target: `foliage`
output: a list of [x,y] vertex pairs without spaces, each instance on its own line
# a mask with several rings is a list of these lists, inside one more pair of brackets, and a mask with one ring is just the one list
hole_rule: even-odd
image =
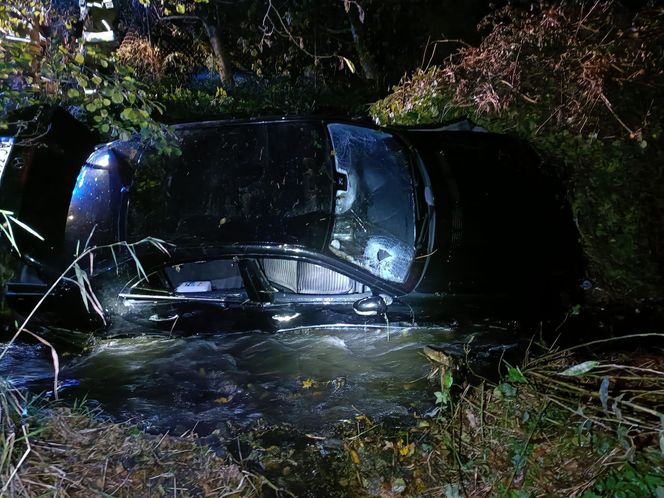
[[[655,496],[658,498],[664,496],[664,475],[655,471],[645,472],[633,464],[627,463],[621,468],[609,471],[607,476],[595,483],[592,488],[581,495],[581,498],[600,498],[604,496],[612,496],[618,498],[625,498],[635,496]],[[646,462],[650,464],[654,466],[656,462]]]
[[[49,0],[11,0],[0,5],[0,33],[20,38],[26,34],[26,41],[13,41],[5,38],[0,46],[0,76],[4,89],[0,96],[0,128],[11,128],[19,139],[38,140],[38,136],[26,136],[26,128],[30,127],[31,118],[13,119],[23,109],[38,109],[45,106],[60,105],[69,107],[83,120],[98,130],[106,139],[125,138],[138,131],[141,137],[153,140],[163,152],[172,152],[176,149],[170,142],[169,131],[154,119],[154,115],[161,113],[162,108],[143,84],[135,78],[133,69],[120,63],[100,50],[88,47],[84,55],[68,37],[67,30],[73,20],[53,7]],[[41,39],[39,34],[46,27],[50,28],[49,36]]]
[[[207,64],[209,69],[217,70],[224,86],[228,88],[234,85],[235,66],[250,71],[258,77],[271,76],[290,76],[308,65],[317,66],[326,61],[329,67],[339,66],[340,71],[346,69],[351,73],[355,73],[355,64],[341,53],[352,46],[352,38],[347,35],[345,42],[338,42],[327,37],[311,42],[311,19],[322,6],[306,0],[292,4],[278,5],[271,1],[256,0],[245,2],[233,2],[213,0],[196,0],[192,2],[184,2],[177,0],[146,0],[141,2],[156,13],[156,21],[161,24],[170,23],[168,27],[174,37],[185,35],[194,26],[202,29],[212,56],[212,64]],[[323,8],[327,11],[331,10],[336,14],[360,11],[362,20],[364,15],[362,8],[354,1],[331,2]],[[183,62],[189,47],[183,47],[183,50],[164,55],[165,59],[174,56]]]
[[635,13],[612,1],[543,4],[531,11],[506,6],[486,18],[479,27],[489,31],[479,46],[462,48],[441,65],[419,70],[395,87],[392,94],[372,106],[372,114],[378,122],[406,124],[438,122],[466,115],[493,131],[513,133],[529,138],[557,167],[560,178],[567,182],[571,202],[593,276],[597,283],[594,296],[600,299],[626,299],[636,301],[661,296],[664,248],[663,242],[664,186],[657,179],[661,177],[664,151],[661,122],[664,111],[660,97],[664,87],[664,11],[649,3]]
[[[250,82],[235,87],[227,91],[222,87],[213,86],[196,89],[178,87],[158,86],[159,100],[164,106],[163,121],[168,122],[180,122],[210,119],[223,119],[264,115],[303,114],[313,114],[317,113],[362,115],[369,92],[363,86],[349,86],[342,83],[325,85],[318,85],[312,81],[303,78],[293,82],[289,79],[278,79],[260,82]],[[341,103],[338,97],[340,93],[345,93],[345,98]]]
[[150,43],[148,39],[133,32],[129,32],[125,36],[121,44],[115,53],[115,56],[119,62],[133,68],[135,77],[139,80],[147,83],[151,83],[161,77],[164,64],[164,62],[160,54],[159,48]]

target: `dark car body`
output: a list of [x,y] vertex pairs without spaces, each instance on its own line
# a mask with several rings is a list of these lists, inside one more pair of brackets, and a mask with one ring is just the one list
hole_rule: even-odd
[[[108,324],[129,321],[168,332],[189,333],[224,330],[273,330],[328,325],[441,324],[467,313],[537,313],[560,304],[560,294],[572,288],[578,273],[578,249],[575,230],[554,182],[542,173],[539,156],[529,144],[516,138],[483,132],[464,122],[437,128],[382,128],[366,122],[295,117],[181,124],[173,128],[183,150],[179,157],[166,157],[138,141],[114,142],[97,148],[76,174],[67,211],[55,211],[49,216],[65,227],[47,250],[26,257],[31,266],[20,280],[10,284],[6,293],[12,306],[25,314],[77,252],[90,245],[100,248],[80,266],[87,272]],[[102,323],[98,315],[82,307],[79,287],[64,279],[42,306],[43,315],[66,326],[97,329]],[[129,247],[104,248],[120,241],[134,242],[151,236],[163,242]]]

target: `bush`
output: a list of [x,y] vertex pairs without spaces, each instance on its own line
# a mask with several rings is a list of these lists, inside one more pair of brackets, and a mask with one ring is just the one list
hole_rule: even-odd
[[650,3],[634,12],[613,1],[543,4],[529,11],[509,6],[494,12],[479,24],[489,32],[478,47],[462,48],[442,65],[418,71],[395,87],[392,94],[372,106],[371,112],[378,122],[406,124],[438,122],[466,115],[493,131],[512,133],[530,139],[557,168],[557,174],[566,183],[592,276],[596,283],[594,297],[600,300],[639,302],[660,297],[664,282],[664,182],[660,181],[664,170],[664,143],[662,139],[664,72],[664,11]]

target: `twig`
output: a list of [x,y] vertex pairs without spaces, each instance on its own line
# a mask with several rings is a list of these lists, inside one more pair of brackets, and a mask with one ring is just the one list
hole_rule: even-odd
[[[569,383],[564,382],[539,373],[534,371],[528,371],[529,374],[545,379],[547,383],[555,384],[563,388],[595,398],[600,398],[599,394]],[[664,417],[664,414],[652,409],[627,401],[618,399],[613,395],[613,400],[618,403],[624,405],[637,411],[643,412],[658,418]]]
[[[550,404],[550,401],[547,400],[547,402],[540,412],[537,421],[529,433],[528,437],[519,454],[519,462],[521,462],[533,437],[541,422],[544,415]],[[508,485],[510,489],[519,469],[519,465],[515,465],[511,476]],[[525,464],[521,465],[521,470],[525,469]]]
[[611,104],[604,94],[600,92],[600,98],[604,103],[606,107],[612,115],[625,130],[629,132],[631,138],[635,138],[633,137],[637,134],[629,128],[620,118],[613,109]]
[[[656,337],[664,338],[664,333],[652,332],[654,333],[645,333],[633,334],[596,340],[576,345],[565,349],[561,351],[555,351],[549,354],[543,355],[536,359],[531,364],[533,365],[539,363],[550,363],[555,356],[559,356],[581,348],[586,348],[590,346],[616,341],[639,338]],[[555,340],[557,341],[559,337]]]

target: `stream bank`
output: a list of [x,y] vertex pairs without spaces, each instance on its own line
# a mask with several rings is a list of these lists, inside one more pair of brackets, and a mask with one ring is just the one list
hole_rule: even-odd
[[[612,337],[600,326],[586,346],[559,346],[590,324],[584,317],[568,317],[565,322],[519,332],[516,351],[490,348],[510,343],[496,324],[482,324],[500,344],[484,341],[480,330],[430,331],[384,331],[311,331],[290,337],[228,338],[237,346],[224,349],[222,338],[191,338],[191,344],[172,339],[151,337],[105,342],[85,353],[62,355],[60,402],[4,390],[3,435],[12,445],[0,469],[5,483],[18,464],[18,474],[12,479],[14,496],[33,496],[38,489],[60,496],[87,496],[104,493],[119,496],[230,496],[530,496],[563,494],[567,496],[659,496],[664,490],[663,453],[664,431],[658,414],[663,413],[664,366],[661,333],[643,323],[636,327],[626,322],[623,331],[640,332],[630,339]],[[47,387],[49,363],[39,346],[24,346],[22,362],[33,370],[20,375],[24,382]],[[95,374],[100,376],[87,401],[81,402],[82,387],[89,386]],[[31,453],[20,463],[25,447],[23,427],[30,436]],[[137,385],[146,368],[158,372]],[[617,330],[620,318],[602,320]],[[15,356],[12,369],[20,368],[20,358]],[[267,347],[282,354],[267,356]],[[222,361],[215,370],[211,358]],[[6,402],[18,398],[15,408]]]

